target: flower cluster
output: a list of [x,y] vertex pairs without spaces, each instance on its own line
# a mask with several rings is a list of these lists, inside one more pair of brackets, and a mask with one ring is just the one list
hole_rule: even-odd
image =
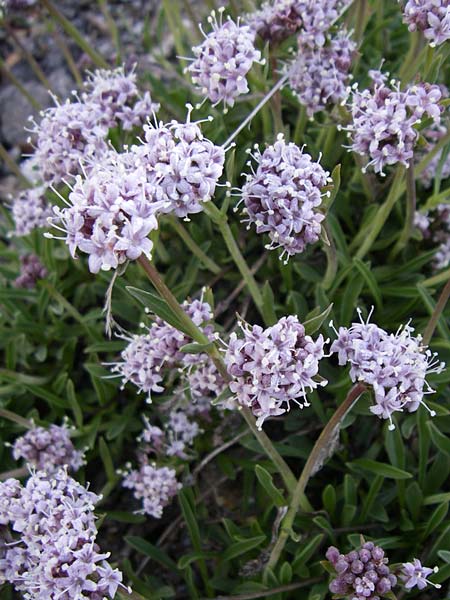
[[70,477],[65,469],[60,469],[49,477],[44,471],[33,472],[23,488],[16,479],[9,479],[0,484],[0,525],[9,526],[10,543],[2,543],[0,547],[0,583],[9,582],[28,600],[112,600],[116,595],[118,587],[122,585],[122,575],[117,569],[113,569],[107,561],[110,553],[101,553],[96,541],[97,531],[93,509],[100,498]]
[[422,396],[433,392],[425,378],[428,374],[441,372],[445,365],[437,360],[436,355],[421,344],[421,336],[412,336],[414,329],[408,325],[401,327],[395,334],[389,333],[372,323],[364,322],[359,311],[361,322],[352,324],[350,328],[340,327],[336,339],[331,346],[331,353],[338,353],[339,365],[350,364],[350,376],[352,381],[362,381],[373,387],[375,398],[375,404],[369,408],[377,417],[390,420],[390,429],[394,428],[392,421],[392,413],[406,409],[409,412],[414,412],[422,405],[426,406]]
[[317,210],[322,201],[321,189],[331,181],[327,172],[305,152],[293,143],[286,143],[281,133],[274,145],[266,148],[262,154],[257,148],[253,157],[258,163],[256,171],[246,176],[247,180],[242,189],[242,200],[245,205],[244,211],[248,216],[248,222],[255,224],[257,233],[268,233],[271,240],[270,249],[282,247],[283,251],[281,257],[285,254],[289,256],[302,252],[307,245],[318,241],[324,215]]
[[176,478],[176,471],[168,467],[157,467],[155,463],[151,464],[143,463],[138,470],[130,470],[123,479],[123,487],[132,489],[135,499],[142,502],[142,509],[138,511],[156,518],[161,518],[163,510],[171,501],[181,487]]
[[260,10],[246,16],[246,20],[253,29],[265,40],[275,43],[283,40],[298,31],[300,43],[319,47],[325,43],[326,33],[343,12],[349,4],[349,0],[272,0],[263,4]]
[[319,361],[324,355],[324,340],[321,334],[315,341],[305,333],[305,329],[295,316],[282,317],[275,325],[265,329],[257,325],[241,325],[243,337],[239,338],[236,333],[232,333],[225,354],[225,363],[232,380],[229,385],[239,404],[250,408],[257,418],[257,425],[259,429],[268,417],[282,414],[289,410],[291,401],[295,402],[302,408],[309,405],[306,396],[308,392],[328,382],[318,379]]
[[447,0],[408,0],[404,6],[403,11],[404,22],[408,25],[410,31],[422,31],[425,37],[429,40],[430,46],[434,47],[439,45],[450,39],[450,5]]
[[144,456],[153,453],[166,456],[176,456],[182,459],[187,459],[186,448],[192,445],[195,439],[201,431],[197,422],[189,419],[186,413],[180,409],[171,411],[168,419],[164,424],[164,429],[151,425],[148,419],[144,417],[145,427],[138,440],[143,446]]
[[47,270],[36,255],[32,254],[28,254],[21,257],[21,269],[20,274],[14,281],[14,286],[17,288],[33,289],[39,279],[43,279],[48,275]]
[[300,103],[306,106],[307,113],[310,117],[315,113],[324,109],[329,104],[337,104],[345,100],[348,94],[348,82],[350,78],[349,71],[353,55],[356,49],[356,44],[345,31],[341,31],[337,36],[327,39],[328,43],[323,46],[312,47],[308,45],[300,45],[296,59],[288,66],[289,84]]
[[126,74],[123,66],[113,70],[97,70],[90,74],[84,85],[86,91],[83,95],[83,101],[89,106],[97,107],[101,116],[101,121],[111,128],[120,123],[124,130],[130,130],[136,126],[141,126],[154,113],[159,109],[159,104],[153,103],[149,92],[145,92],[141,99],[136,83],[136,74],[132,71]]
[[51,208],[45,196],[45,187],[36,187],[21,191],[16,197],[12,199],[11,208],[12,216],[15,224],[15,228],[11,235],[21,236],[25,236],[31,233],[34,229],[43,227],[47,225],[47,221],[52,213]]
[[446,268],[450,263],[450,207],[446,204],[438,204],[433,211],[425,213],[415,212],[414,223],[421,233],[423,238],[438,246],[434,257],[433,265],[436,270]]
[[50,474],[56,471],[61,467],[66,466],[73,471],[77,471],[82,465],[84,461],[84,456],[82,452],[75,449],[70,438],[70,430],[65,426],[59,426],[51,424],[49,428],[39,427],[35,427],[31,429],[24,435],[16,439],[13,446],[13,456],[15,460],[22,459],[29,465],[38,470],[42,470]]
[[262,64],[261,53],[254,47],[255,33],[249,26],[236,23],[229,17],[224,24],[222,18],[224,7],[219,9],[219,22],[214,10],[208,20],[212,27],[212,31],[208,35],[202,32],[205,38],[202,43],[192,49],[195,57],[192,62],[185,70],[190,73],[193,82],[197,87],[200,93],[204,95],[215,105],[223,102],[224,107],[234,105],[236,97],[249,91],[248,84],[246,77],[254,62]]
[[373,166],[374,171],[384,175],[383,169],[387,166],[400,163],[408,167],[413,158],[413,151],[419,135],[415,126],[419,124],[424,117],[431,117],[435,123],[439,123],[442,109],[439,103],[442,97],[442,91],[439,86],[425,83],[416,84],[409,87],[405,91],[400,90],[399,82],[392,80],[390,88],[383,80],[384,76],[378,73],[373,88],[360,91],[356,87],[353,92],[351,103],[352,123],[347,130],[352,142],[350,149],[361,155],[367,156],[370,160],[364,169]]
[[382,597],[386,597],[397,583],[397,577],[392,573],[383,549],[370,542],[364,542],[359,550],[354,550],[344,555],[336,548],[331,546],[326,553],[326,557],[336,571],[337,576],[331,582],[329,588],[331,593],[343,596],[347,596],[353,600],[378,600]]
[[[439,168],[441,168],[440,175],[442,181],[450,177],[450,153],[445,157],[441,165],[443,150],[439,150],[431,159],[424,170],[420,174],[418,178],[421,183],[426,187],[430,187],[437,173]],[[426,143],[425,148],[416,153],[417,154],[416,161],[418,162],[431,152],[439,141],[441,139],[447,134],[447,130],[444,126],[435,125],[423,131],[423,138]]]

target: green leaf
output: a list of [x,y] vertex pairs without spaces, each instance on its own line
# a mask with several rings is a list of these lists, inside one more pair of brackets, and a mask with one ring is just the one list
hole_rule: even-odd
[[359,470],[366,471],[386,478],[399,479],[399,480],[412,478],[412,475],[408,472],[388,464],[369,459],[364,458],[360,459],[356,459],[350,463],[346,463],[350,468],[355,467]]
[[368,265],[358,258],[354,256],[353,263],[364,279],[366,284],[372,295],[378,308],[382,308],[383,304],[381,291],[375,278]]
[[248,539],[239,541],[232,544],[221,554],[221,558],[224,563],[239,556],[261,545],[266,539],[266,535],[260,535]]
[[66,385],[66,393],[68,400],[73,412],[76,424],[78,428],[82,428],[83,424],[83,413],[77,399],[73,382],[69,379]]
[[448,456],[450,456],[450,438],[443,434],[439,430],[433,422],[429,421],[426,424],[426,425],[430,433],[431,439],[434,445],[442,452]]
[[188,566],[200,560],[204,560],[207,559],[216,557],[216,552],[200,551],[192,551],[182,556],[178,561],[177,565],[179,569],[184,570]]
[[450,562],[450,551],[445,550],[441,550],[437,552],[440,559],[449,564]]
[[178,317],[164,299],[152,293],[130,286],[126,286],[127,291],[134,297],[140,301],[143,305],[166,322],[174,327],[178,330],[190,335],[190,333],[181,322]]
[[447,502],[438,506],[434,511],[429,519],[427,520],[426,527],[422,536],[422,540],[428,540],[431,533],[440,525],[447,515],[449,507],[449,503]]
[[297,553],[292,563],[292,567],[295,572],[300,566],[305,564],[313,555],[322,542],[326,534],[319,534],[314,537],[305,545],[304,544],[299,553]]
[[263,301],[262,308],[265,324],[268,326],[272,325],[277,322],[277,317],[275,311],[275,298],[271,287],[269,281],[266,281],[263,287],[262,292],[262,297]]
[[256,475],[260,483],[274,503],[276,507],[281,507],[286,505],[287,503],[282,494],[280,490],[274,485],[272,475],[265,469],[260,465],[256,465],[255,470]]
[[127,544],[142,554],[149,557],[170,570],[178,573],[179,571],[176,564],[164,551],[138,536],[126,536],[124,539]]
[[207,353],[214,345],[213,341],[207,344],[201,344],[193,342],[183,345],[180,349],[181,352],[189,354],[196,354]]
[[105,470],[107,477],[109,482],[115,482],[118,477],[115,470],[114,465],[109,448],[104,439],[101,436],[99,439],[99,450],[100,454]]
[[320,329],[320,328],[324,322],[330,314],[333,307],[332,302],[324,311],[316,315],[309,318],[308,319],[309,315],[307,315],[306,320],[302,323],[305,328],[305,332],[307,335],[311,335]]
[[334,486],[329,483],[325,488],[322,493],[322,499],[323,505],[329,514],[329,515],[333,515],[335,510],[336,504],[336,492]]

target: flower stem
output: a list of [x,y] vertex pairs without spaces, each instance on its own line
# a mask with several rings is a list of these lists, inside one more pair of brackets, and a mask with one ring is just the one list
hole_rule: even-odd
[[273,569],[277,563],[292,530],[293,524],[302,498],[309,480],[323,459],[323,454],[331,444],[335,436],[339,431],[342,421],[361,395],[366,390],[366,386],[362,383],[354,385],[343,402],[337,409],[321,433],[314,446],[303,469],[292,496],[288,511],[283,521],[278,539],[272,550],[267,567]]
[[261,292],[257,283],[241,252],[228,223],[227,216],[222,212],[211,202],[205,204],[205,211],[218,227],[221,233],[227,247],[246,284],[256,306],[264,321],[263,299]]
[[[151,262],[143,255],[138,260],[138,262],[145,272],[149,279],[161,296],[173,310],[194,341],[203,344],[208,344],[210,341],[198,327],[194,324],[190,318],[181,307],[178,302],[164,282],[161,276]],[[244,406],[240,411],[257,440],[267,455],[277,468],[289,492],[293,490],[295,483],[295,477],[287,464],[278,452],[269,438],[263,431],[258,430],[255,420],[249,409]],[[230,378],[224,362],[216,346],[212,345],[206,351],[209,355],[218,369],[225,381],[229,382]]]
[[414,77],[418,71],[424,57],[423,46],[423,37],[422,32],[410,32],[410,47],[407,55],[400,70],[399,77],[403,86],[410,81],[412,77]]
[[4,408],[0,408],[0,417],[1,417],[17,424],[22,427],[26,429],[33,429],[34,426],[32,421],[20,416],[15,413]]
[[221,268],[211,259],[207,255],[198,245],[189,234],[177,218],[173,217],[167,217],[167,220],[192,253],[199,259],[208,270],[217,275],[221,272]]
[[0,142],[0,157],[4,162],[12,173],[20,180],[23,185],[27,187],[31,187],[31,183],[21,171],[17,164],[12,158],[4,146]]
[[11,82],[18,90],[28,101],[35,110],[38,111],[42,109],[41,105],[26,89],[14,75],[6,66],[3,60],[0,57],[0,71],[5,77],[11,81]]
[[329,228],[327,224],[324,224],[323,226],[326,232],[329,243],[329,245],[324,242],[322,245],[327,258],[327,266],[325,274],[322,282],[322,286],[325,291],[329,289],[334,282],[338,267],[338,263],[336,247],[335,243],[332,236]]
[[288,76],[287,74],[277,81],[277,82],[267,94],[263,98],[253,110],[244,120],[241,124],[229,137],[222,145],[226,149],[237,136],[252,120],[258,113],[261,109],[272,97],[277,91],[281,89],[285,82],[287,81]]
[[406,209],[405,224],[397,242],[392,251],[390,258],[393,259],[405,247],[409,240],[414,226],[414,217],[416,209],[416,187],[413,162],[412,162],[406,171]]
[[436,328],[439,319],[445,307],[450,296],[450,279],[449,279],[441,293],[441,294],[423,334],[423,345],[428,346]]

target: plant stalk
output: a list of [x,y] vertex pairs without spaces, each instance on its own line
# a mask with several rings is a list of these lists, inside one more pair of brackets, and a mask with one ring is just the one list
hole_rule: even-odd
[[221,272],[221,268],[211,259],[207,255],[198,245],[189,234],[185,227],[180,223],[178,218],[172,217],[167,217],[167,220],[192,253],[199,259],[208,270],[217,275]]
[[390,257],[391,259],[395,258],[400,251],[406,246],[413,230],[414,224],[414,218],[417,202],[414,169],[412,161],[406,172],[406,207],[405,224],[397,242],[392,251]]
[[22,427],[26,429],[33,429],[34,425],[32,421],[21,416],[9,410],[4,408],[0,408],[0,417],[1,417],[17,424]]
[[278,539],[272,550],[267,567],[273,569],[276,565],[287,541],[291,533],[295,517],[299,508],[301,499],[304,495],[306,487],[315,469],[322,459],[323,453],[331,443],[334,437],[339,430],[343,420],[361,395],[366,390],[366,386],[362,383],[358,383],[352,387],[344,401],[337,409],[321,433],[314,446],[303,469],[292,496],[288,511],[282,523]]
[[423,334],[423,339],[422,341],[424,346],[428,346],[436,328],[439,319],[445,307],[450,296],[450,279],[449,279],[441,293],[441,294]]

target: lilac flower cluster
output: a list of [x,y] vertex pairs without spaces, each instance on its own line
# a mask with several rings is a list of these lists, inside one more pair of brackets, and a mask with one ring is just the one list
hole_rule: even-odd
[[[414,337],[410,334],[415,330],[408,325],[403,326],[394,334],[390,334],[376,325],[371,323],[363,321],[360,310],[359,312],[361,322],[352,324],[350,328],[340,327],[336,339],[331,346],[331,353],[338,353],[339,365],[350,364],[350,377],[352,381],[362,381],[373,387],[376,402],[370,409],[372,413],[383,419],[390,419],[390,429],[394,428],[392,421],[392,413],[406,409],[409,412],[414,412],[422,405],[426,406],[422,396],[433,392],[425,378],[429,373],[441,373],[445,365],[437,360],[436,355],[421,344],[421,336]],[[433,417],[435,411],[429,411]]]
[[433,261],[433,267],[437,270],[447,267],[450,263],[450,207],[446,204],[439,204],[430,212],[422,213],[417,211],[415,214],[414,223],[421,233],[423,238],[438,246]]
[[346,129],[352,142],[350,149],[370,159],[365,169],[372,165],[374,171],[384,175],[383,169],[387,166],[400,163],[408,167],[412,160],[414,147],[419,137],[416,126],[427,116],[433,119],[434,123],[439,124],[442,108],[439,104],[443,93],[439,86],[426,83],[415,84],[402,91],[399,82],[392,80],[390,88],[384,81],[385,77],[377,72],[372,72],[372,77],[375,78],[373,89],[366,89],[361,92],[357,87],[353,90],[351,102],[352,124]]
[[46,277],[48,273],[47,270],[36,255],[32,254],[28,254],[21,257],[20,261],[21,263],[21,268],[20,275],[14,280],[13,285],[17,288],[34,289],[37,281]]
[[282,414],[289,410],[291,401],[295,402],[302,408],[309,405],[306,396],[308,392],[328,382],[318,379],[319,361],[324,355],[324,340],[321,334],[315,341],[305,333],[305,329],[295,316],[282,317],[275,325],[265,329],[257,325],[240,324],[244,337],[240,338],[232,332],[225,354],[225,361],[228,372],[232,378],[229,386],[240,405],[250,407],[257,420],[257,425],[260,429],[264,421],[268,417]]
[[0,4],[0,15],[3,8],[9,11],[16,11],[21,10],[32,7],[36,4],[37,0],[3,0]]
[[83,95],[83,101],[89,106],[97,107],[101,116],[101,120],[108,128],[115,127],[119,121],[124,130],[130,130],[136,126],[141,126],[153,114],[159,109],[159,104],[153,103],[149,92],[145,92],[142,98],[140,97],[136,82],[137,77],[135,72],[126,73],[123,66],[113,70],[97,70],[90,74],[84,85],[86,91]]
[[327,37],[327,44],[323,46],[300,45],[296,59],[288,66],[289,84],[300,103],[306,106],[307,113],[310,117],[315,113],[324,109],[329,104],[339,104],[348,97],[348,82],[350,78],[349,71],[353,55],[356,49],[356,43],[351,40],[347,32],[341,30],[336,37]]
[[96,541],[97,531],[93,509],[100,498],[70,477],[63,468],[49,476],[41,470],[31,474],[24,487],[14,478],[0,483],[0,524],[9,528],[10,542],[3,541],[0,547],[0,584],[8,582],[28,600],[113,600],[119,587],[123,587],[121,573],[107,562],[110,553],[101,553]]
[[439,45],[450,39],[450,5],[448,0],[407,0],[403,10],[403,20],[408,26],[410,31],[421,31],[429,41],[430,46],[434,47]]
[[247,180],[242,189],[242,200],[245,205],[244,211],[248,216],[248,222],[255,224],[257,233],[269,233],[271,243],[267,246],[269,249],[282,248],[281,258],[285,254],[290,256],[304,251],[306,246],[318,241],[321,231],[321,223],[325,217],[317,210],[322,201],[321,189],[331,181],[327,172],[305,152],[293,143],[286,143],[283,137],[280,133],[274,145],[270,146],[262,153],[257,148],[253,157],[258,163],[256,171],[246,176]]
[[194,441],[201,431],[197,422],[189,419],[186,413],[182,409],[177,409],[170,412],[168,420],[164,424],[164,429],[151,425],[148,419],[144,417],[145,427],[138,440],[142,444],[145,455],[152,453],[171,457],[175,456],[184,460],[187,459],[186,449],[193,444]]
[[132,490],[135,499],[142,502],[142,508],[139,512],[150,515],[155,518],[161,518],[164,509],[171,501],[178,491],[182,486],[176,479],[176,471],[168,467],[157,467],[155,463],[151,464],[143,463],[138,470],[130,470],[123,479],[123,486]]
[[[418,178],[421,183],[426,187],[430,187],[438,171],[439,166],[441,168],[440,175],[442,181],[450,177],[450,154],[447,155],[444,160],[441,167],[440,166],[443,150],[439,150],[431,159],[424,170],[420,174]],[[435,146],[448,132],[444,126],[435,125],[421,132],[426,143],[425,147],[416,153],[416,162],[420,162],[426,155],[432,151]]]
[[246,77],[254,62],[262,64],[261,53],[254,47],[255,33],[249,26],[235,23],[229,16],[224,24],[222,17],[224,9],[222,6],[219,10],[219,22],[214,10],[208,20],[213,29],[208,35],[202,31],[205,38],[201,44],[192,49],[195,57],[192,62],[184,71],[191,73],[191,78],[200,93],[204,95],[212,102],[214,106],[222,102],[225,107],[234,105],[236,97],[249,91],[248,84]]
[[344,555],[336,548],[332,546],[327,550],[326,557],[336,571],[337,576],[331,582],[329,588],[331,593],[343,596],[347,596],[353,600],[379,600],[387,595],[397,583],[397,577],[392,573],[383,549],[370,542],[364,542],[359,550],[354,550]]
[[47,220],[52,214],[51,208],[45,196],[45,187],[36,187],[21,191],[16,197],[12,199],[11,208],[12,216],[15,224],[15,228],[11,235],[21,236],[25,236],[31,233],[34,229],[43,227],[47,225]]
[[275,43],[283,40],[298,31],[300,43],[319,47],[325,43],[326,33],[344,11],[350,3],[348,0],[272,0],[263,4],[260,10],[246,16],[247,23],[265,40]]
[[23,459],[29,465],[38,470],[42,470],[49,474],[53,473],[64,466],[76,472],[84,464],[84,456],[83,452],[76,450],[70,438],[70,432],[67,426],[59,426],[52,424],[49,428],[37,427],[31,429],[24,435],[16,439],[13,446],[13,456],[15,460]]
[[422,566],[420,559],[414,558],[412,562],[403,563],[401,568],[400,577],[403,582],[405,589],[409,591],[416,586],[420,590],[422,590],[429,585],[433,586],[437,589],[441,589],[441,585],[430,581],[428,578],[431,574],[438,572],[438,567],[431,568]]

